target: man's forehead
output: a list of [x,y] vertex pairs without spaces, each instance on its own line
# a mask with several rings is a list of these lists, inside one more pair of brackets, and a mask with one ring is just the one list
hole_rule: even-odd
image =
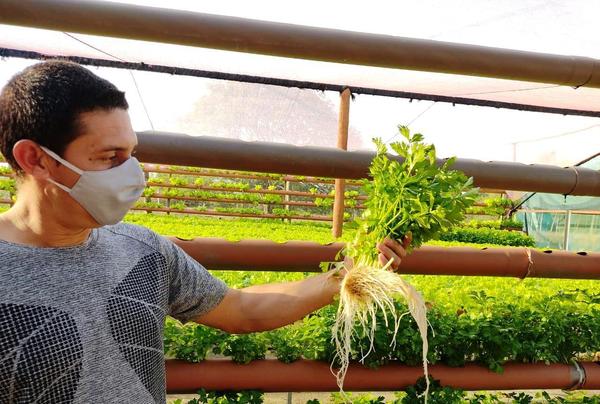
[[137,145],[137,137],[131,126],[127,112],[124,110],[113,110],[109,111],[95,111],[81,114],[80,118],[81,134],[77,140],[81,145],[92,150],[94,152],[122,151],[130,150]]

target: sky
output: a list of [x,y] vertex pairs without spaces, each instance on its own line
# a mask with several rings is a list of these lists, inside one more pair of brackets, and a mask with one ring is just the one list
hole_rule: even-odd
[[[217,1],[151,0],[130,0],[129,3],[323,27],[525,50],[600,58],[600,38],[597,34],[597,17],[600,13],[600,2],[595,0],[551,1],[547,0],[493,1],[484,0],[414,1],[305,1],[301,2],[221,0]],[[350,122],[359,132],[367,145],[374,136],[393,140],[399,124],[409,124],[412,129],[425,135],[426,140],[435,144],[439,155],[481,159],[569,165],[600,151],[600,119],[457,105],[359,95],[351,103]],[[127,93],[134,130],[146,130],[154,126],[156,130],[179,131],[197,99],[205,93],[208,80],[143,72],[130,72],[116,69],[92,68],[97,74],[110,80]],[[14,74],[33,62],[11,58],[0,61],[0,87]],[[16,34],[31,42],[42,41],[38,46],[51,46],[34,29]],[[102,50],[114,54],[123,51],[117,41],[102,42]],[[228,62],[226,53],[206,51],[203,57],[219,59],[215,64]],[[328,91],[325,95],[337,105],[339,94]],[[65,45],[82,46],[74,40],[64,35]],[[0,27],[0,36],[12,35],[8,27]],[[153,58],[160,60],[162,48],[157,46]],[[186,54],[168,56],[185,60]],[[80,39],[91,40],[88,36],[73,34]],[[97,57],[104,57],[92,49],[87,50]],[[288,89],[291,93],[309,90]],[[289,111],[293,115],[293,103]]]

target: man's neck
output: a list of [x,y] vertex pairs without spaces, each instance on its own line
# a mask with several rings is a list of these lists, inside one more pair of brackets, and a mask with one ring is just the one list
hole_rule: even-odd
[[14,243],[38,247],[63,247],[74,246],[83,244],[88,238],[92,229],[80,228],[80,229],[68,227],[61,223],[59,219],[52,214],[51,209],[44,209],[44,205],[38,201],[23,199],[19,198],[13,207],[4,213],[0,215],[0,239],[6,241]]

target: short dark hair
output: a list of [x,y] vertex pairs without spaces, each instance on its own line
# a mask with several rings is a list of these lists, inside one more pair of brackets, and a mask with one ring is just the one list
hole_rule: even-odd
[[89,70],[75,63],[57,60],[51,60],[33,65],[16,74],[0,92],[0,152],[12,168],[18,173],[23,173],[12,154],[13,145],[21,139],[30,139],[52,150],[62,156],[68,145],[80,135],[79,114],[99,109],[108,110],[117,108],[128,109],[128,104],[125,98],[124,92],[120,91],[110,82],[97,76]]

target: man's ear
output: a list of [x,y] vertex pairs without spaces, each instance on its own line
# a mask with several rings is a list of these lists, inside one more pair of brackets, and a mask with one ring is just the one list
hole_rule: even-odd
[[54,160],[45,153],[43,151],[38,144],[31,140],[27,139],[23,139],[15,143],[12,150],[13,156],[17,163],[26,175],[28,174],[38,179],[46,179],[50,177],[50,173],[49,169]]

